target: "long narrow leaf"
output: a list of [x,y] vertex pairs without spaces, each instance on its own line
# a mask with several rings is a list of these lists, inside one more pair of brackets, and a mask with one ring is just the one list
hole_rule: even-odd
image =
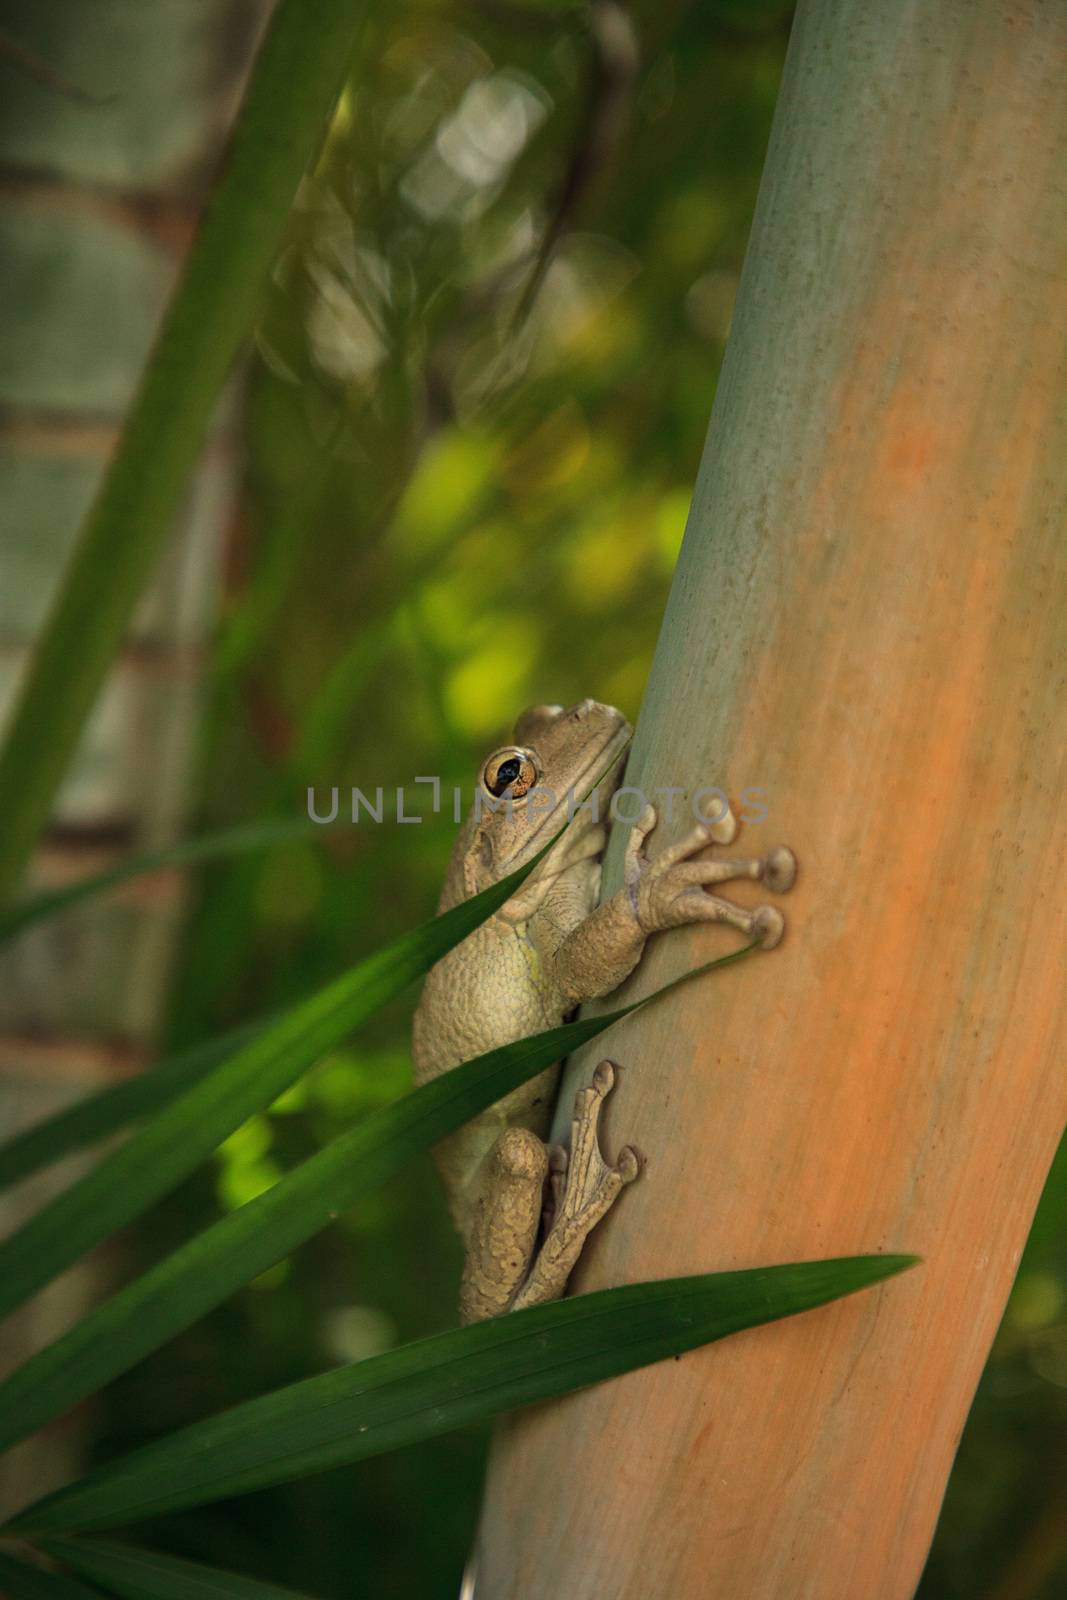
[[[391,1176],[412,1155],[433,1144],[484,1108],[632,1011],[667,991],[663,989],[629,1007],[598,1017],[583,1019],[494,1050],[452,1070],[365,1119],[267,1190],[195,1238],[96,1310],[0,1383],[0,1449],[6,1448],[120,1374],[323,1228],[364,1193]],[[748,954],[751,946],[700,969],[730,964]]]
[[7,1315],[91,1248],[172,1189],[248,1117],[267,1106],[312,1065],[382,1005],[419,976],[507,899],[539,858],[533,862],[398,939],[286,1013],[233,1057],[188,1091],[33,1218],[0,1247],[0,1316]]
[[374,1114],[316,1154],[270,1188],[215,1224],[129,1285],[0,1383],[0,1449],[6,1448],[126,1370],[327,1225],[360,1196],[392,1175],[413,1153],[432,1144],[510,1090],[611,1024],[613,1016],[578,1022],[477,1058]]
[[0,1593],[8,1600],[99,1600],[98,1592],[87,1588],[74,1578],[53,1574],[23,1563],[0,1551]]
[[337,827],[301,817],[292,817],[245,824],[182,841],[167,847],[130,855],[113,866],[56,889],[40,891],[0,910],[0,945],[36,924],[126,882],[164,870],[227,858],[266,849],[273,845],[314,838]]
[[308,1595],[238,1574],[132,1546],[105,1541],[49,1540],[41,1547],[74,1570],[102,1584],[122,1600],[313,1600]]
[[24,1130],[0,1147],[0,1191],[69,1154],[102,1141],[135,1120],[169,1104],[265,1028],[266,1018],[239,1026],[214,1039],[178,1052],[131,1078],[103,1088]]
[[189,257],[103,487],[82,530],[62,588],[39,643],[0,755],[0,900],[6,899],[44,822],[73,747],[166,534],[225,377],[257,316],[260,291],[280,242],[291,203],[346,78],[367,8],[356,0],[318,0],[312,17],[304,0],[281,0],[276,7],[237,121],[228,161]]
[[21,1533],[103,1528],[257,1489],[376,1455],[548,1397],[560,1395],[760,1324],[815,1307],[878,1282],[914,1263],[911,1256],[844,1258],[646,1283],[594,1293],[515,1313],[422,1340],[373,1358],[308,1379],[204,1420],[107,1466],[25,1510],[11,1526]]

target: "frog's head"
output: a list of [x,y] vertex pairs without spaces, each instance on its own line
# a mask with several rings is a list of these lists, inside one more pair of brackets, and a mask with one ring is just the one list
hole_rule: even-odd
[[514,728],[514,742],[494,751],[483,763],[472,821],[471,857],[476,885],[481,888],[523,865],[560,831],[572,815],[572,830],[583,830],[596,824],[589,808],[578,809],[594,787],[600,788],[600,821],[620,777],[620,758],[631,736],[631,728],[620,710],[587,698],[573,706],[537,705],[522,713]]

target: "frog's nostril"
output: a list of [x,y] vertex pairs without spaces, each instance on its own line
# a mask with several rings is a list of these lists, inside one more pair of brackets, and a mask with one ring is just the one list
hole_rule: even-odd
[[524,745],[534,743],[537,737],[558,718],[564,716],[564,707],[557,705],[536,705],[523,712],[516,722],[514,733],[517,742]]
[[570,715],[576,720],[582,720],[589,715],[596,703],[592,698],[585,698],[574,706],[571,710]]

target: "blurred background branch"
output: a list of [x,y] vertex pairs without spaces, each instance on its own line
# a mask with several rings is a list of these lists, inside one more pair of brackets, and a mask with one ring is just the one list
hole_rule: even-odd
[[[172,4],[162,16],[105,3],[89,12],[68,0],[6,6],[0,52],[0,324],[0,496],[0,705],[8,713],[83,519],[99,486],[190,238],[247,68],[265,5],[229,0],[208,20],[196,5]],[[165,845],[187,826],[205,647],[211,632],[218,567],[239,476],[239,409],[231,400],[189,485],[163,564],[142,596],[109,679],[67,774],[25,886],[29,892],[57,892],[89,872],[106,869],[138,842]],[[93,904],[25,934],[0,956],[0,1125],[8,1136],[96,1086],[117,1085],[149,1060],[158,1037],[181,911],[181,879],[161,873],[127,895]],[[5,1324],[2,1365],[5,1372],[79,1313],[105,1274],[101,1263],[80,1265]],[[45,1490],[70,1472],[84,1435],[84,1418],[74,1418],[2,1458],[0,1498],[9,1509],[31,1489]],[[70,1163],[5,1194],[1,1215],[6,1233],[73,1175]],[[50,733],[47,716],[30,728],[34,744],[43,748]],[[74,638],[74,673],[81,675],[83,637]]]

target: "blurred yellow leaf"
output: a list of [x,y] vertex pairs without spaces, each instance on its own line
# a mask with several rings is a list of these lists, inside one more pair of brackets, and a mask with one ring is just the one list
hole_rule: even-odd
[[565,554],[564,585],[568,600],[579,609],[593,611],[620,602],[636,588],[646,561],[651,540],[641,525],[620,521],[581,534]]
[[402,495],[394,519],[392,538],[400,548],[410,553],[432,549],[454,532],[461,521],[472,513],[497,475],[497,446],[495,441],[474,432],[453,429],[445,432],[423,451],[414,475]]
[[385,1103],[409,1087],[411,1071],[406,1043],[404,1048],[357,1055],[350,1051],[336,1051],[327,1056],[307,1080],[312,1099],[327,1111],[347,1116]]
[[225,1167],[219,1176],[218,1191],[221,1203],[229,1210],[235,1210],[251,1201],[277,1183],[281,1176],[281,1171],[275,1163],[267,1158],[255,1162],[235,1164]]
[[219,1147],[219,1155],[226,1163],[253,1163],[268,1151],[272,1142],[272,1132],[266,1116],[258,1115],[250,1118],[233,1132]]
[[512,721],[527,689],[531,663],[536,657],[540,631],[527,619],[510,615],[495,618],[496,639],[470,656],[452,671],[446,682],[445,695],[450,714],[459,728],[474,738],[494,733]]
[[570,397],[511,450],[502,467],[504,482],[514,495],[524,496],[558,488],[572,479],[581,471],[590,453],[590,433],[583,414],[574,397]]
[[649,646],[640,650],[620,664],[596,686],[596,691],[608,703],[619,707],[631,720],[635,719],[641,701],[651,665],[652,648]]
[[306,1077],[298,1080],[293,1084],[271,1104],[269,1111],[271,1115],[288,1115],[301,1111],[308,1103],[308,1083]]

